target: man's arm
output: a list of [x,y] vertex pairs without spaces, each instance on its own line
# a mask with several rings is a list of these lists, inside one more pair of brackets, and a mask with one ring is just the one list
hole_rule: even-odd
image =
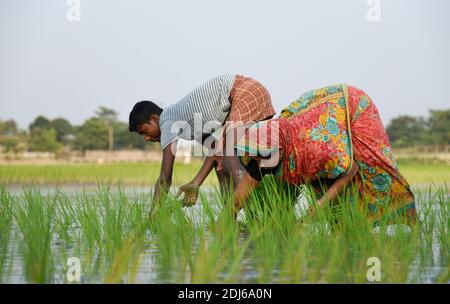
[[192,182],[193,182],[199,186],[200,186],[209,174],[213,168],[215,164],[215,161],[214,156],[207,156],[200,170],[194,178]]
[[161,168],[160,175],[155,185],[153,198],[153,202],[150,213],[152,213],[156,205],[160,203],[161,195],[162,193],[164,197],[170,187],[172,180],[172,176],[175,157],[177,141],[174,141],[165,148],[164,147]]
[[198,190],[199,188],[211,171],[215,164],[214,156],[207,156],[200,170],[197,174],[192,181],[185,185],[181,186],[177,194],[177,196],[184,192],[185,194],[184,198],[184,202],[185,206],[190,206],[196,203],[198,195]]

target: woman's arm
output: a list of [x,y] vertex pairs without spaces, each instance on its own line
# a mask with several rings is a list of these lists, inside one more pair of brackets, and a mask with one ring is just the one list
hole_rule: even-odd
[[328,190],[317,202],[318,205],[322,207],[328,202],[332,200],[344,189],[346,185],[350,183],[350,182],[359,170],[359,165],[354,160],[352,166],[350,169],[347,174],[337,179],[336,180]]
[[233,215],[235,219],[238,213],[245,203],[249,196],[251,192],[255,189],[259,182],[251,177],[247,172],[245,172],[243,177],[238,185],[234,194],[233,201],[234,204],[233,209]]

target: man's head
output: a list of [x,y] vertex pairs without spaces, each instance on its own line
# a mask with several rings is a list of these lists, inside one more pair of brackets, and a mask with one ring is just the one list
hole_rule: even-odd
[[143,101],[136,103],[129,115],[129,132],[136,132],[144,137],[144,141],[159,142],[161,133],[160,131],[159,122],[160,115],[163,110],[158,106],[154,103],[150,101]]

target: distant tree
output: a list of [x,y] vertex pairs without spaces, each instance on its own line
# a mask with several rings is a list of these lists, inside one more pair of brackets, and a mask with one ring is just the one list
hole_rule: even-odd
[[391,120],[386,129],[386,131],[389,137],[390,141],[393,146],[400,147],[412,146],[416,145],[423,144],[426,138],[426,123],[424,119],[410,116],[403,115],[398,117]]
[[130,149],[135,148],[140,149],[144,149],[144,142],[141,136],[134,132],[130,133],[128,129],[128,124],[121,122],[119,122],[114,125],[114,149]]
[[69,142],[69,135],[72,135],[74,132],[74,128],[70,123],[69,121],[63,118],[57,118],[53,120],[52,119],[51,124],[51,125],[54,130],[55,128],[57,141],[66,144]]
[[111,152],[114,148],[114,126],[118,121],[118,114],[115,110],[102,106],[100,106],[98,111],[97,109],[96,113],[97,117],[106,123],[108,128],[108,147]]
[[11,119],[10,120],[2,121],[0,119],[0,145],[3,151],[7,153],[12,153],[16,155],[23,150],[24,150],[25,146],[24,144],[26,140],[26,134],[18,129],[17,123]]
[[102,106],[100,106],[98,110],[95,113],[97,117],[104,121],[112,124],[118,121],[118,112],[115,111],[115,110]]
[[41,129],[49,128],[51,127],[51,123],[50,120],[45,117],[41,115],[40,114],[29,126],[30,135],[34,130]]
[[1,121],[0,119],[0,135],[5,136],[12,136],[17,135],[17,134],[19,131],[17,124],[14,120],[10,119],[11,120]]
[[44,152],[57,152],[63,146],[57,140],[56,134],[56,130],[52,128],[48,128],[38,129],[34,128],[31,137],[30,135],[30,140],[29,147],[31,151]]
[[24,149],[22,148],[21,147],[21,142],[19,137],[6,137],[0,139],[0,145],[5,153],[12,153],[15,155],[16,155]]
[[450,109],[446,110],[430,110],[430,116],[428,120],[429,135],[431,143],[435,145],[450,145]]
[[80,126],[76,132],[75,137],[73,144],[74,148],[82,151],[100,149],[108,149],[109,134],[107,122],[98,118],[91,118],[86,120],[82,126]]

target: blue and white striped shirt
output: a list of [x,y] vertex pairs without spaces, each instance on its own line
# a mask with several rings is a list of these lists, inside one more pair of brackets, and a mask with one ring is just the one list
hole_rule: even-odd
[[236,74],[228,74],[217,76],[196,88],[176,103],[164,108],[160,116],[161,142],[161,151],[178,138],[188,140],[194,140],[201,141],[203,134],[209,134],[223,125],[231,109],[229,98]]

